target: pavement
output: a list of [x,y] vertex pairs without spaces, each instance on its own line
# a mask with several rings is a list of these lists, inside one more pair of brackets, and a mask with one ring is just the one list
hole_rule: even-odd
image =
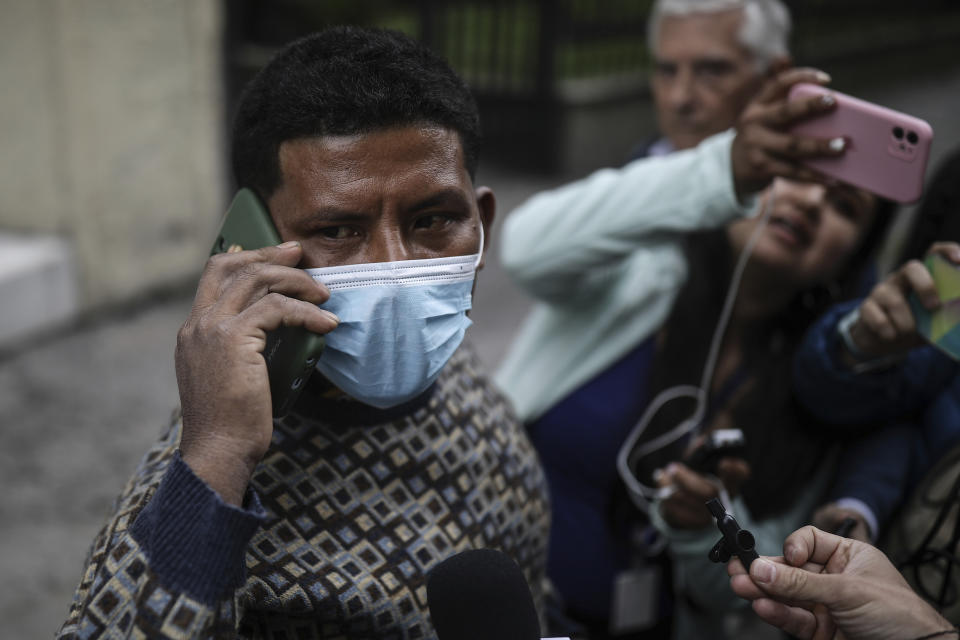
[[[173,367],[173,354],[176,332],[188,313],[191,295],[186,293],[143,304],[120,315],[112,314],[20,348],[12,355],[0,356],[0,506],[0,564],[4,577],[0,591],[0,638],[39,638],[52,636],[67,613],[88,546],[143,452],[159,433],[178,400]],[[530,303],[500,270],[495,251],[480,277],[470,337],[489,367],[499,362]],[[919,114],[931,121],[938,137],[934,149],[935,160],[960,137],[960,69],[873,91],[864,97]],[[531,194],[560,182],[558,178],[520,176],[494,168],[481,170],[480,181],[495,187],[500,217],[492,235],[495,246],[503,215]]]

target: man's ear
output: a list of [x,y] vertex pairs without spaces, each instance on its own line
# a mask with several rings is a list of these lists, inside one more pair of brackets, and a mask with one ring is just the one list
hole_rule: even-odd
[[486,253],[491,241],[496,211],[496,200],[492,190],[488,187],[482,186],[475,189],[475,193],[480,219],[483,226],[484,238],[483,255],[477,269],[481,269],[484,265]]

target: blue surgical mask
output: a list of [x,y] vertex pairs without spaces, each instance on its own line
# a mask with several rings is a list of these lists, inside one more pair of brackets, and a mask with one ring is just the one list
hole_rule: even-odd
[[378,408],[393,407],[415,398],[431,386],[462,341],[465,332],[471,322],[465,313],[471,308],[473,282],[482,254],[483,234],[481,225],[481,252],[468,256],[350,265],[306,270],[314,279],[324,283],[330,291],[330,299],[320,306],[341,318],[338,327],[326,335],[325,347],[315,367],[337,387],[355,399]]

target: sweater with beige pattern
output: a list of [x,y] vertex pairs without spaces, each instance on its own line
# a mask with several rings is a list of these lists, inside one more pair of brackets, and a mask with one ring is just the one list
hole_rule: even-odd
[[272,446],[253,474],[243,509],[226,504],[195,475],[177,453],[181,423],[178,416],[143,460],[119,498],[114,513],[94,541],[66,621],[58,638],[264,638],[296,640],[318,638],[434,638],[424,589],[428,570],[448,556],[471,547],[502,549],[521,565],[539,606],[544,575],[549,513],[546,485],[536,454],[502,396],[493,389],[467,347],[461,347],[429,392],[400,409],[381,411],[353,402],[307,396],[289,416],[275,422]]

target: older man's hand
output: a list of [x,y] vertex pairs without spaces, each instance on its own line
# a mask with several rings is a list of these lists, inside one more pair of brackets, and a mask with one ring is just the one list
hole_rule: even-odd
[[782,72],[770,79],[740,116],[736,126],[737,132],[732,145],[732,170],[736,192],[739,198],[761,191],[777,176],[804,181],[824,181],[824,175],[802,164],[806,158],[842,155],[845,143],[843,138],[822,139],[790,134],[790,127],[797,122],[828,112],[837,106],[833,96],[815,96],[791,101],[787,99],[790,88],[797,83],[825,84],[830,79],[823,71],[806,68],[794,68]]
[[292,242],[274,247],[216,255],[210,258],[202,275],[190,315],[178,334],[175,362],[183,416],[183,428],[180,449],[184,462],[228,503],[240,504],[253,470],[266,452],[272,437],[272,409],[266,363],[262,354],[268,332],[282,326],[301,326],[316,333],[326,334],[340,323],[334,315],[316,306],[329,298],[328,290],[302,270],[295,268],[303,255],[300,243]]

